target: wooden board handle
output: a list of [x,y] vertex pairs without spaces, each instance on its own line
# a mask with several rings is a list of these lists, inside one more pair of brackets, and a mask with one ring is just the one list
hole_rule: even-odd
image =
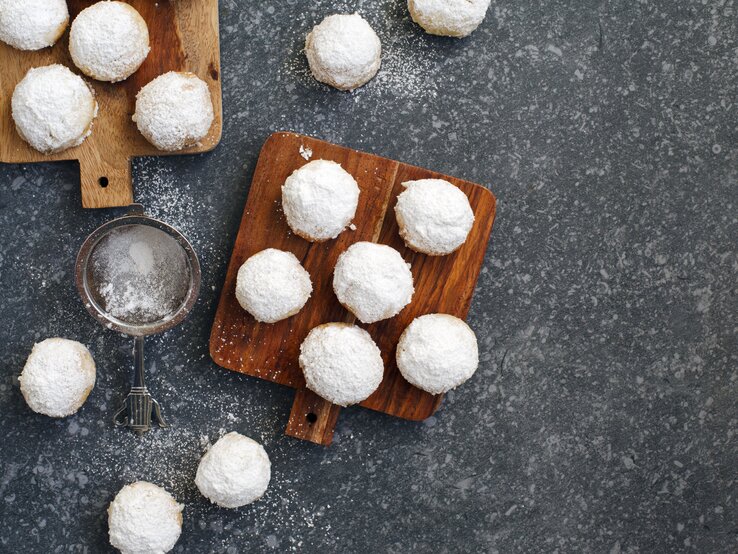
[[331,403],[306,389],[298,389],[295,396],[285,434],[300,439],[326,446],[331,444],[335,425],[340,411],[340,407]]
[[104,152],[86,152],[84,156],[80,158],[80,176],[82,196],[82,204],[84,208],[101,208],[127,206],[133,203],[133,192],[131,162],[130,158],[119,159],[106,157]]

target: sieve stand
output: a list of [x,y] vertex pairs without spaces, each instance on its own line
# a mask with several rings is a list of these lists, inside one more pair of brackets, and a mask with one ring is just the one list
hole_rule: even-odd
[[161,428],[169,427],[162,415],[160,405],[149,393],[145,383],[144,342],[144,336],[135,336],[134,341],[134,375],[133,384],[128,395],[124,400],[121,406],[115,414],[113,419],[116,427],[129,427],[140,435],[150,430],[152,426],[152,419]]

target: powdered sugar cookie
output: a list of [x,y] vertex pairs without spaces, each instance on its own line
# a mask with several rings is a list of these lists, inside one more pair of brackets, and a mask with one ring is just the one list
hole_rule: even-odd
[[358,14],[336,14],[327,17],[306,36],[305,50],[311,71],[315,79],[341,90],[352,90],[365,84],[375,76],[381,65],[381,41],[369,24]]
[[313,160],[293,172],[286,180],[282,188],[282,206],[288,223],[293,232],[309,241],[323,241],[335,238],[349,225],[356,212],[360,191],[356,180],[336,162],[325,160]]
[[43,153],[59,152],[82,143],[91,132],[93,120],[97,114],[98,106],[92,90],[83,79],[64,66],[56,64],[48,66],[30,69],[14,90],[11,102],[11,112],[18,134],[34,148]]
[[19,378],[21,392],[30,408],[35,412],[52,417],[65,417],[77,412],[84,403],[94,386],[96,378],[96,370],[95,363],[88,349],[79,342],[61,338],[51,338],[35,344]]
[[125,554],[139,554],[148,553],[163,554],[173,549],[181,533],[183,505],[178,503],[166,490],[149,482],[139,481],[122,487],[108,508],[108,520],[110,544]]
[[408,247],[416,251],[430,255],[447,255],[459,248],[465,241],[474,223],[474,215],[467,196],[459,188],[444,180],[438,179],[424,179],[402,183],[406,189],[399,195],[395,210],[397,220],[401,235]]
[[174,151],[196,144],[207,135],[214,119],[214,111],[208,85],[194,74],[185,72],[169,72],[156,78],[142,88],[137,95],[136,108],[133,120],[144,137],[152,144],[161,150]]
[[258,321],[269,323],[274,323],[298,313],[308,300],[312,292],[312,283],[308,273],[292,253],[270,248],[253,255],[243,263],[237,274],[236,297],[240,305]]
[[472,33],[484,19],[491,0],[408,0],[408,7],[413,20],[422,27],[430,34],[455,37],[464,37]]
[[366,331],[358,327],[343,323],[329,323],[313,328],[302,344],[300,350],[299,363],[305,377],[307,387],[323,398],[337,405],[346,406],[360,402],[368,397],[377,389],[383,378],[384,366],[380,350]]
[[478,347],[475,334],[464,321],[453,316],[445,314],[429,314],[414,319],[401,336],[397,347],[396,358],[397,364],[404,378],[413,385],[432,394],[444,393],[462,384],[472,376],[478,367]]
[[201,459],[197,471],[195,482],[201,493],[212,502],[226,508],[237,508],[254,502],[263,496],[267,489],[271,478],[271,464],[267,453],[261,444],[236,432],[232,432],[225,435],[216,442]]
[[411,300],[414,292],[413,277],[410,268],[398,251],[388,246],[366,242],[359,242],[354,244],[341,254],[334,269],[333,287],[339,302],[364,323],[370,323],[396,316]]
[[55,44],[67,27],[69,20],[67,5],[65,0],[0,0],[0,41],[20,50],[38,50]]
[[116,1],[101,1],[81,11],[72,24],[70,32],[69,49],[74,64],[86,75],[101,81],[116,82],[126,79],[138,69],[147,57],[150,50],[148,29],[145,21],[135,9],[127,3]]

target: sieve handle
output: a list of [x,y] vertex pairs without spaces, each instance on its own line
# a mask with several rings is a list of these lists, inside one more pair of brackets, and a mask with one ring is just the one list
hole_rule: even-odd
[[152,425],[152,420],[162,428],[169,427],[162,415],[159,403],[150,396],[145,384],[144,343],[144,337],[137,336],[134,340],[134,374],[133,385],[128,395],[119,409],[114,416],[114,424],[118,427],[128,427],[141,434],[150,430]]

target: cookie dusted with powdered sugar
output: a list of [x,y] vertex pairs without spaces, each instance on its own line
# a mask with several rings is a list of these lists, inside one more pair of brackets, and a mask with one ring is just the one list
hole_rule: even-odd
[[148,27],[145,21],[137,11],[127,3],[116,1],[102,1],[82,10],[73,21],[70,31],[69,50],[74,64],[86,75],[97,80],[109,82],[116,82],[124,80],[134,73],[143,63],[150,51]]
[[271,464],[267,453],[261,444],[239,433],[232,432],[225,435],[216,442],[201,459],[197,471],[195,482],[201,493],[213,503],[226,508],[237,508],[254,502],[263,496],[267,489],[271,478]]
[[196,144],[207,135],[214,119],[214,111],[210,93],[207,84],[195,75],[187,72],[168,72],[156,78],[143,87],[137,95],[135,111],[133,119],[142,135],[154,146],[163,151],[176,151]]
[[360,192],[357,181],[337,163],[329,160],[313,160],[293,172],[286,180],[282,188],[282,207],[289,226],[299,236],[313,242],[320,242],[336,238],[351,222],[356,213]]
[[79,342],[61,338],[51,338],[35,344],[19,378],[21,393],[32,411],[52,417],[64,417],[74,414],[84,404],[96,381],[96,368],[94,360],[88,349]]
[[294,254],[276,249],[269,248],[255,254],[244,262],[238,272],[235,292],[237,300],[243,309],[250,313],[259,322],[274,323],[298,313],[308,300],[312,292],[312,285],[309,273],[304,269]]
[[474,222],[474,214],[466,194],[457,187],[442,179],[423,179],[403,183],[405,189],[399,196],[395,209],[395,213],[399,228],[400,234],[408,247],[420,253],[437,256],[451,254],[465,242]]
[[137,481],[122,488],[108,507],[108,521],[110,544],[125,554],[139,554],[146,553],[165,554],[173,549],[181,533],[183,505],[178,503],[165,489],[145,481]]
[[472,33],[483,21],[490,4],[490,0],[408,0],[408,6],[412,19],[430,34],[454,37],[465,37]]
[[388,246],[367,242],[358,242],[349,247],[338,259],[334,272],[333,287],[339,302],[362,322],[368,324],[395,316],[411,301],[414,291],[413,278],[410,268],[398,251]]
[[65,0],[0,0],[0,41],[20,50],[35,51],[51,46],[61,37],[69,22],[69,13]]
[[413,385],[432,394],[444,393],[467,381],[474,373],[478,366],[478,348],[476,336],[469,326],[459,318],[445,314],[429,314],[414,319],[401,335],[396,352],[397,365],[404,378]]
[[316,80],[345,91],[355,89],[365,84],[375,76],[381,65],[381,43],[379,38],[371,27],[360,15],[356,14],[335,14],[327,17],[319,24],[315,26],[306,38],[305,51],[311,71]]
[[62,65],[55,64],[47,66],[30,69],[14,90],[11,101],[11,114],[19,135],[32,147],[42,153],[56,153],[81,144],[91,132],[93,121],[97,114],[98,106],[92,90],[83,79]]
[[384,366],[380,350],[366,331],[356,326],[343,323],[328,323],[312,329],[301,345],[300,350],[299,363],[305,377],[306,386],[321,397],[337,405],[346,406],[358,403],[370,396],[378,387],[383,378]]

